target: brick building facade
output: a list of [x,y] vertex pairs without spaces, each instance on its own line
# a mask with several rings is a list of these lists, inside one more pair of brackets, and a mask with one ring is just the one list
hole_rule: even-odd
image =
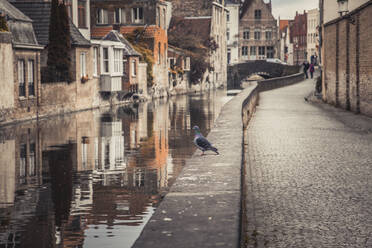
[[120,1],[114,0],[110,1],[94,0],[91,3],[91,35],[92,39],[100,39],[112,30],[116,30],[125,36],[131,35],[137,30],[143,30],[140,37],[145,40],[153,54],[153,63],[152,68],[153,82],[153,91],[151,92],[153,96],[164,96],[167,91],[168,77],[167,58],[168,38],[167,34],[168,4],[162,0],[140,1],[129,0],[127,1]]
[[371,22],[372,24],[372,2],[371,0],[348,14],[324,24],[323,31],[323,37],[324,37],[322,49],[323,59],[323,100],[329,103],[357,113],[361,113],[372,116],[372,53],[371,41],[372,33]]
[[277,22],[272,14],[271,3],[266,3],[262,0],[246,0],[242,6],[239,25],[239,45],[240,63],[249,60],[263,60],[269,58],[278,58],[278,31]]
[[290,28],[290,33],[291,37],[290,38],[291,42],[293,45],[293,55],[294,65],[301,65],[307,58],[307,14],[304,10],[304,14],[299,14],[297,11],[293,22],[291,23]]

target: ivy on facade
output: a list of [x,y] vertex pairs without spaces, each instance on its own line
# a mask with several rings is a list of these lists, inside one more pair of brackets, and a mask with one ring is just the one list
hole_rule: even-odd
[[135,50],[141,54],[140,60],[141,62],[145,62],[147,65],[147,86],[151,87],[153,84],[153,72],[154,56],[153,52],[150,48],[148,41],[144,38],[143,33],[145,32],[144,28],[137,28],[131,33],[125,35],[125,37],[132,45]]

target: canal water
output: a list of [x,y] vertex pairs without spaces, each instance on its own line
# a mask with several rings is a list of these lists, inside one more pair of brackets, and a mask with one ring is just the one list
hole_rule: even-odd
[[66,247],[79,247],[100,248],[104,247],[121,248],[131,247],[160,202],[182,169],[186,161],[195,151],[192,127],[197,124],[205,135],[210,131],[222,107],[231,97],[226,95],[226,91],[216,91],[204,95],[182,96],[169,99],[85,112],[0,128],[0,248],[17,247],[37,248]]

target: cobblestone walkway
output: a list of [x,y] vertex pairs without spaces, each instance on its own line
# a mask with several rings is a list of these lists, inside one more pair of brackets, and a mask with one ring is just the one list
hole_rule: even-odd
[[314,89],[314,81],[308,80],[300,84],[262,93],[257,110],[248,127],[246,148],[247,154],[247,226],[247,247],[372,247],[372,119],[330,107],[326,107],[310,103],[303,99]]

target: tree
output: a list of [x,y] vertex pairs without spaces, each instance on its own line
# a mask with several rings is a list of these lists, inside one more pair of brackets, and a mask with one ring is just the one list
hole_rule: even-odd
[[50,20],[49,31],[48,55],[47,64],[47,81],[51,82],[64,81],[70,82],[73,81],[71,70],[71,53],[70,55],[71,47],[70,30],[68,13],[64,2],[59,2],[59,0],[52,0]]

